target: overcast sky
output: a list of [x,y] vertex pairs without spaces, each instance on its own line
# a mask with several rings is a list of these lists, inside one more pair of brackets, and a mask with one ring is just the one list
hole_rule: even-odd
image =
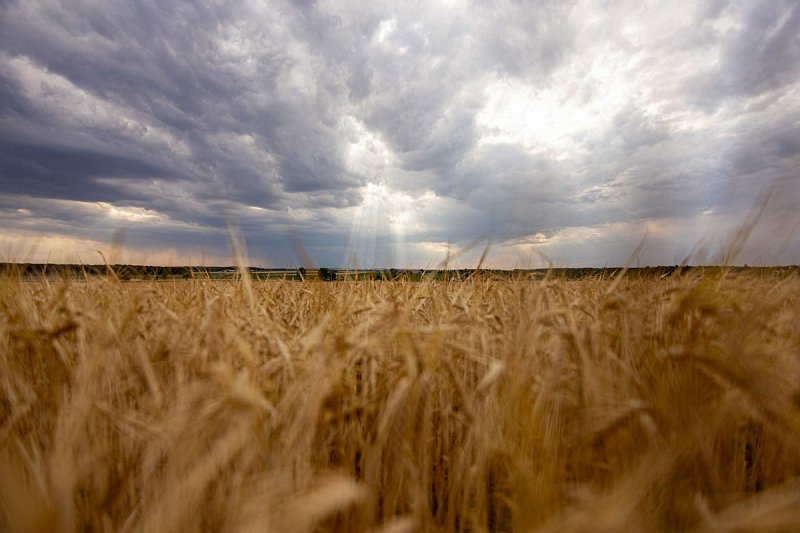
[[489,265],[509,268],[541,266],[546,257],[558,266],[621,265],[647,233],[639,264],[676,264],[692,253],[692,263],[717,261],[764,191],[772,191],[748,248],[735,261],[739,263],[800,263],[800,4],[796,0],[443,2],[255,1],[2,0],[0,14],[0,260],[101,263],[97,249],[119,261],[165,264],[229,264],[230,227],[239,228],[252,264],[278,267],[301,264],[292,243],[301,243],[316,266],[436,267],[448,253],[483,238],[460,262],[472,265],[491,239]]

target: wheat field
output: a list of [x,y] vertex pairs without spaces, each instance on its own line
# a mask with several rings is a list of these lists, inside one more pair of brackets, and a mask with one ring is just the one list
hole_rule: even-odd
[[662,279],[632,276],[582,279],[359,282],[224,281],[122,282],[111,279],[25,281],[8,275],[0,281],[0,529],[11,531],[687,531],[787,531],[800,529],[800,283],[797,274],[721,271],[710,274],[698,272]]

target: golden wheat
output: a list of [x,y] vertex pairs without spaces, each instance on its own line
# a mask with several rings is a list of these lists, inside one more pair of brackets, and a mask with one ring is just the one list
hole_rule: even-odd
[[112,280],[25,281],[7,277],[0,282],[0,529],[16,531],[465,531],[798,530],[800,524],[800,281],[797,277],[723,273],[655,279],[642,278],[524,281],[475,279],[459,282],[240,282],[207,280],[125,283]]

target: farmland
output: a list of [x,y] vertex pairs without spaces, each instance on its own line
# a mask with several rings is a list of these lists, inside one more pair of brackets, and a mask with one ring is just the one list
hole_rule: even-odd
[[792,269],[697,269],[654,275],[586,275],[576,279],[546,274],[529,279],[482,276],[447,279],[340,281],[222,280],[199,276],[187,280],[123,282],[114,276],[21,278],[10,275],[0,280],[0,529],[16,531],[440,531],[590,531],[655,530],[741,531],[797,530],[800,525],[800,278]]

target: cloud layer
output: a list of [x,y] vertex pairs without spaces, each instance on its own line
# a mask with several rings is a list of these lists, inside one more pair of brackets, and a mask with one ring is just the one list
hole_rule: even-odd
[[353,2],[151,2],[42,1],[0,3],[0,214],[6,258],[96,261],[92,249],[109,245],[120,228],[127,228],[124,261],[227,263],[228,226],[240,228],[254,264],[298,265],[291,242],[299,240],[319,265],[436,266],[448,251],[483,235],[493,238],[492,265],[537,267],[543,254],[562,265],[622,264],[647,228],[650,238],[640,261],[665,264],[680,261],[704,237],[713,251],[746,216],[763,190],[772,190],[760,233],[740,262],[799,263],[797,206],[800,200],[800,5],[790,0],[681,2]]

